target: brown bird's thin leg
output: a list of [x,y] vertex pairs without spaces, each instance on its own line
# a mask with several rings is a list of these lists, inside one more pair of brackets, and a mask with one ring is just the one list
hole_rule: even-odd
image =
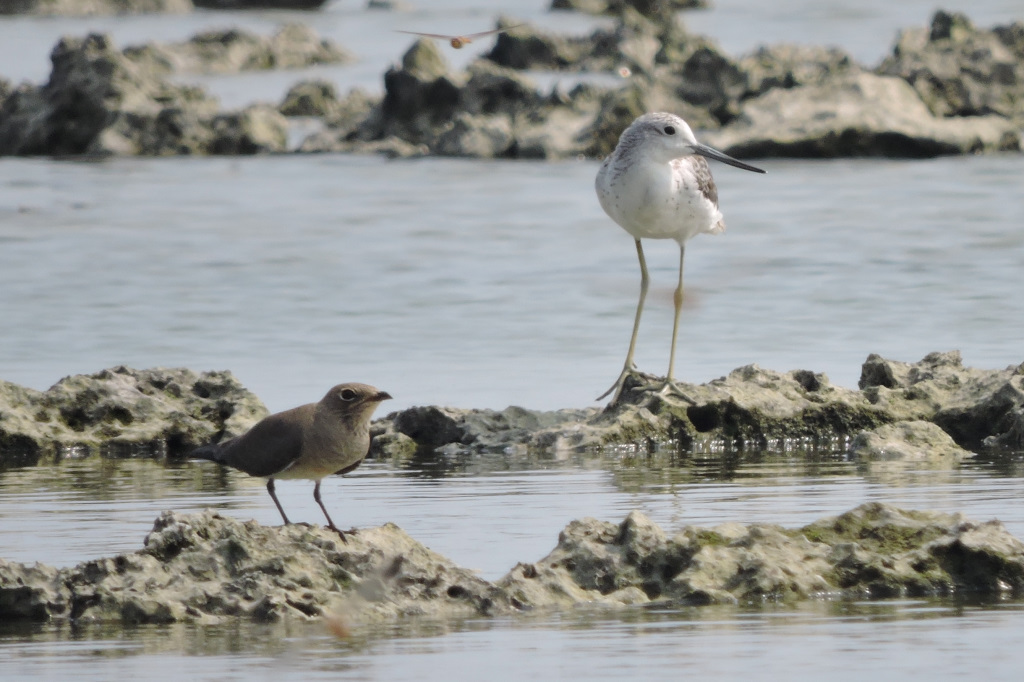
[[333,521],[329,515],[322,501],[320,491],[321,480],[317,480],[315,484],[313,496],[315,500],[322,510],[328,522],[328,527],[338,533],[341,538],[344,542],[348,542],[343,531],[335,526]]
[[276,498],[274,479],[269,477],[267,484],[267,490],[278,509],[283,519],[285,525],[290,525],[291,523],[287,517],[277,497]]

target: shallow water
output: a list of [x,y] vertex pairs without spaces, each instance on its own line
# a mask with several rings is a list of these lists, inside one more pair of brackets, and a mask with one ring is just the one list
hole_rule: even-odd
[[[335,382],[357,380],[380,386],[396,397],[384,410],[428,403],[501,408],[513,403],[539,409],[586,406],[613,381],[625,354],[638,288],[638,268],[630,238],[601,213],[592,190],[595,161],[538,164],[429,159],[414,161],[319,155],[231,159],[134,159],[92,163],[0,159],[0,320],[0,377],[42,390],[63,376],[118,365],[230,369],[274,411],[316,399]],[[730,228],[723,236],[698,236],[687,249],[687,296],[681,325],[677,376],[703,382],[750,363],[782,371],[799,368],[825,372],[835,384],[855,387],[868,353],[914,362],[933,350],[961,349],[966,364],[995,369],[1022,362],[1024,235],[1024,176],[1019,155],[915,161],[767,162],[768,176],[721,169],[719,194]],[[665,372],[678,253],[673,242],[655,241],[646,246],[653,282],[636,358],[645,371]]]
[[[592,190],[596,160],[540,164],[431,159],[404,161],[325,155],[234,159],[123,159],[100,162],[0,159],[0,378],[43,390],[68,373],[90,373],[115,364],[230,369],[274,411],[313,400],[338,380],[365,380],[393,393],[390,410],[417,404],[555,409],[586,406],[615,379],[625,351],[639,282],[631,240],[601,213]],[[707,381],[744,364],[825,371],[834,383],[854,387],[869,352],[911,362],[934,350],[961,349],[967,365],[995,368],[1023,362],[1024,180],[1019,155],[918,160],[768,161],[766,177],[715,167],[728,233],[695,239],[687,250],[687,291],[677,371],[687,381]],[[1018,679],[1021,603],[974,604],[917,600],[744,608],[600,611],[448,623],[405,622],[357,630],[351,642],[332,641],[318,624],[205,628],[0,627],[2,677],[281,679],[570,678],[616,679],[686,674],[717,679],[806,677],[899,679],[904,677]],[[1018,456],[984,457],[951,472],[893,463],[860,469],[840,452],[797,452],[572,456],[517,455],[370,463],[349,476],[324,481],[324,500],[341,524],[365,527],[393,521],[425,544],[490,579],[549,552],[566,522],[585,515],[615,521],[640,508],[665,527],[759,521],[798,526],[870,500],[998,519],[1024,538],[1024,469]],[[0,558],[62,566],[139,547],[160,510],[214,509],[273,525],[280,519],[261,482],[203,463],[74,460],[0,472]],[[563,31],[585,32],[601,20],[544,12],[547,2],[422,2],[410,13],[375,13],[350,0],[317,14],[200,12],[184,17],[0,20],[0,76],[45,80],[48,54],[60,34],[110,30],[119,44],[184,39],[199,29],[237,25],[269,34],[280,21],[302,18],[361,57],[357,64],[301,72],[202,79],[230,106],[279,98],[294,80],[313,74],[379,91],[382,72],[411,41],[392,29],[467,32],[489,28],[498,10]],[[867,64],[882,59],[898,28],[928,23],[930,4],[717,1],[715,10],[687,15],[690,28],[711,34],[734,55],[776,41],[840,44]],[[665,371],[677,257],[672,243],[646,245],[653,281],[637,354],[641,369]],[[278,495],[295,520],[320,522],[309,482],[283,482]],[[1014,2],[960,3],[980,26],[1020,19]],[[487,42],[445,53],[457,67],[489,47]]]
[[[1024,604],[1015,601],[980,603],[943,599],[729,607],[600,609],[448,622],[409,620],[384,625],[354,624],[351,640],[334,641],[319,624],[136,627],[44,625],[0,628],[0,652],[6,679],[75,675],[77,679],[106,679],[140,672],[154,679],[180,679],[184,675],[223,679],[424,679],[470,679],[484,674],[504,681],[532,674],[542,677],[614,679],[637,675],[667,676],[683,667],[692,675],[738,680],[755,672],[773,680],[789,669],[844,680],[875,674],[893,680],[911,672],[952,681],[971,671],[1004,680],[1019,672],[1018,648],[1011,646],[1024,622]],[[369,463],[347,477],[325,480],[324,500],[343,527],[395,522],[426,545],[494,580],[521,561],[537,561],[554,547],[559,529],[582,514],[619,522],[631,509],[641,509],[669,531],[688,523],[708,526],[727,521],[780,523],[791,528],[872,500],[914,508],[962,511],[975,520],[1000,517],[1012,533],[1024,537],[1024,460],[1018,457],[979,458],[954,471],[930,470],[900,462],[857,466],[838,453],[794,452],[724,455],[660,453],[645,457],[610,453],[566,458],[486,456]],[[155,516],[165,508],[184,512],[211,507],[229,515],[278,525],[277,512],[260,483],[207,463],[168,464],[156,461],[88,459],[0,472],[0,557],[62,565],[139,548]],[[293,520],[321,521],[308,482],[279,483],[278,494]]]

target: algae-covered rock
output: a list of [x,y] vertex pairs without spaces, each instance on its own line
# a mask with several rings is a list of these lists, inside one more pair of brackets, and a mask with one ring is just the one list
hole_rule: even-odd
[[115,444],[150,444],[159,440],[170,454],[178,454],[216,437],[228,437],[242,433],[267,414],[267,410],[255,395],[244,388],[229,371],[198,372],[186,369],[159,369],[136,370],[120,366],[93,374],[66,377],[45,391],[37,391],[0,380],[0,458],[29,455],[36,459],[54,444],[96,446]]
[[125,155],[244,154],[286,150],[286,120],[268,107],[254,106],[237,113],[219,113],[217,101],[201,88],[172,82],[167,75],[168,68],[156,59],[133,61],[116,48],[109,35],[92,34],[84,38],[63,38],[50,54],[53,66],[49,81],[41,86],[22,85],[0,102],[0,155]]
[[882,358],[874,354],[869,356],[863,367],[859,387],[872,404],[902,419],[924,419],[938,424],[960,445],[968,448],[987,447],[1024,448],[1024,364],[1008,367],[1002,370],[986,370],[964,367],[959,350],[943,353],[930,353],[918,363],[906,363]]
[[741,115],[723,129],[705,135],[707,142],[735,155],[816,158],[872,156],[924,158],[942,155],[1020,150],[1021,142],[1017,127],[1006,118],[998,115],[946,118],[934,116],[910,84],[898,77],[859,72],[846,74],[823,82],[786,89],[775,88],[758,97],[745,101],[740,108]]
[[[722,442],[729,449],[767,449],[772,442],[797,438],[826,444],[836,435],[852,437],[892,423],[931,422],[932,426],[911,425],[880,432],[890,451],[898,439],[921,456],[947,457],[951,465],[968,455],[961,448],[999,447],[1024,448],[1024,366],[987,370],[963,367],[958,351],[930,354],[917,363],[904,363],[870,355],[862,368],[861,391],[832,385],[826,375],[808,370],[774,371],[751,365],[738,368],[725,376],[700,385],[678,382],[681,393],[661,394],[662,378],[636,373],[631,376],[619,401],[606,407],[542,412],[512,407],[502,411],[417,406],[388,416],[377,424],[384,437],[377,452],[387,452],[386,444],[400,443],[400,448],[408,451],[410,438],[415,448],[466,451],[501,451],[511,448],[581,450],[627,445],[643,450],[669,445],[685,450],[708,441]],[[877,436],[862,435],[857,448],[881,447]]]
[[76,621],[118,622],[123,624],[185,621],[211,623],[234,618],[265,622],[291,618],[305,619],[340,610],[364,620],[416,615],[477,615],[510,610],[494,586],[421,545],[392,524],[347,534],[347,543],[327,528],[299,525],[272,527],[225,518],[211,511],[189,516],[166,512],[158,518],[141,551],[86,562],[70,569],[31,567],[0,560],[0,616],[3,620],[69,618]]
[[894,424],[886,424],[873,430],[860,432],[851,441],[849,452],[860,460],[909,460],[950,467],[957,465],[974,454],[956,444],[952,437],[936,424],[924,421],[907,421]]
[[1024,24],[1018,23],[989,30],[977,29],[966,15],[939,10],[933,16],[930,26],[901,31],[891,54],[878,68],[879,73],[898,76],[909,82],[930,110],[937,116],[980,116],[995,114],[1020,121],[1024,120],[1024,59],[1013,36],[1022,32]]
[[225,74],[247,71],[302,68],[316,65],[346,63],[354,60],[353,56],[329,40],[321,39],[314,30],[305,25],[292,23],[283,26],[271,36],[262,36],[238,29],[209,30],[197,34],[188,40],[180,43],[149,43],[125,48],[124,54],[131,62],[164,75],[176,72]]
[[193,0],[3,0],[0,4],[0,15],[24,14],[28,15],[76,17],[110,15],[121,15],[155,13],[182,14],[193,11]]
[[973,523],[956,514],[904,510],[875,502],[795,530],[767,524],[723,524],[714,528],[686,527],[670,534],[636,510],[618,524],[587,518],[573,521],[560,533],[556,549],[538,561],[519,564],[493,584],[421,545],[393,524],[348,533],[346,542],[328,528],[300,525],[272,527],[226,518],[212,511],[189,515],[164,512],[156,521],[141,550],[62,569],[0,561],[0,620],[136,623],[305,620],[340,613],[353,622],[423,615],[434,618],[509,614],[537,608],[570,608],[583,605],[754,603],[840,597],[867,598],[963,594],[1019,596],[1024,590],[1024,543],[1010,535],[999,522]]
[[954,514],[908,511],[874,502],[794,531],[767,524],[727,524],[711,529],[688,527],[671,537],[636,511],[618,525],[587,518],[572,522],[560,536],[557,548],[538,562],[519,565],[497,583],[519,604],[537,607],[590,602],[620,604],[662,600],[690,604],[784,601],[832,596],[885,597],[963,593],[1020,594],[1024,587],[1024,543],[1009,535],[998,521],[976,524]]

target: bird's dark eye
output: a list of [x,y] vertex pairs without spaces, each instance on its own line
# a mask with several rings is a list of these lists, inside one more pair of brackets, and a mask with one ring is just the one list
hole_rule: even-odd
[[665,134],[670,135],[674,135],[676,131],[675,127],[670,125],[666,126],[665,126],[664,130]]
[[347,388],[342,390],[339,394],[340,398],[344,401],[349,402],[354,400],[357,396],[356,391]]

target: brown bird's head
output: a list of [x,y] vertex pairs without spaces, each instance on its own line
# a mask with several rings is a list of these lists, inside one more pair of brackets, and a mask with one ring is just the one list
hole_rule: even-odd
[[368,420],[379,403],[392,398],[391,395],[372,386],[361,383],[345,383],[333,386],[319,403],[332,412],[349,420],[358,421],[362,419]]

